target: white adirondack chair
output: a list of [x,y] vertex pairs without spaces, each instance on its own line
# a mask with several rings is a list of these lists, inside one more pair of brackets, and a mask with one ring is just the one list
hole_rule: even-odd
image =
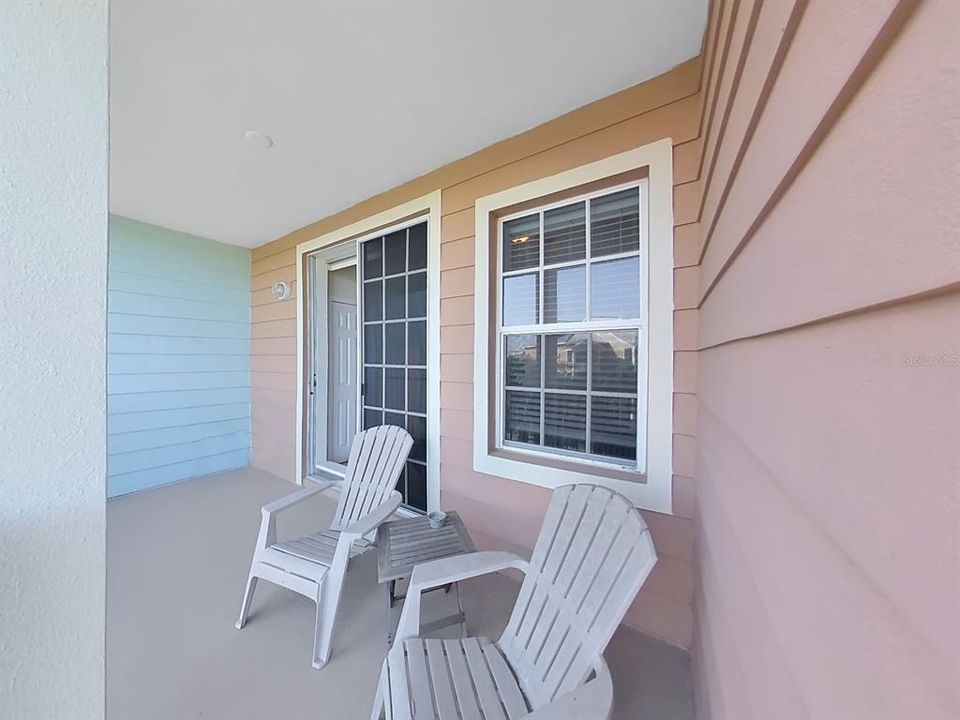
[[258,579],[264,579],[304,595],[317,603],[317,611],[312,665],[319,670],[329,659],[333,632],[341,591],[350,559],[368,549],[374,530],[396,510],[401,501],[400,493],[394,489],[413,444],[413,439],[404,429],[393,426],[380,426],[360,433],[354,438],[333,522],[327,530],[286,542],[276,541],[276,516],[280,511],[333,486],[333,482],[322,483],[296,492],[263,506],[260,529],[236,628],[244,627]]
[[[413,571],[394,646],[383,665],[372,716],[375,720],[385,713],[387,720],[507,719],[551,720],[578,719],[601,720],[611,715],[613,695],[612,680],[601,653],[658,559],[644,519],[625,497],[611,490],[587,484],[563,486],[555,491],[529,563],[512,553],[488,551],[442,559],[417,566]],[[505,630],[497,642],[481,636],[461,639],[423,639],[419,637],[420,593],[429,588],[508,568],[523,570],[525,579]]]

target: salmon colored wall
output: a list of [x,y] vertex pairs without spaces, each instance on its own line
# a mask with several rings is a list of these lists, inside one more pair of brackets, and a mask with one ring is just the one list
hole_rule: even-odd
[[702,146],[695,183],[698,211],[676,232],[695,267],[698,323],[696,421],[697,628],[693,656],[700,718],[957,718],[960,713],[960,441],[960,253],[957,230],[960,219],[960,5],[952,1],[716,1],[706,51]]
[[[695,59],[662,76],[592,104],[456,162],[253,251],[251,384],[252,388],[253,464],[292,482],[295,473],[296,333],[295,301],[274,302],[269,289],[276,280],[294,281],[296,244],[440,188],[442,192],[441,307],[441,503],[460,511],[480,547],[513,549],[530,553],[550,495],[542,488],[472,472],[474,202],[476,198],[581,165],[667,137],[675,141],[675,216],[683,223],[697,211],[688,185],[697,174],[701,63]],[[688,267],[697,261],[690,252],[679,252],[676,274],[675,357],[674,516],[646,513],[661,560],[628,615],[628,624],[688,649],[693,634],[693,437],[697,409],[694,396],[696,327],[697,276]],[[677,237],[676,242],[689,244],[691,237]]]

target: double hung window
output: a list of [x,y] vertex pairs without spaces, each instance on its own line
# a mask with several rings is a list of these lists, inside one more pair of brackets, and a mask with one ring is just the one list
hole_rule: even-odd
[[644,243],[644,182],[640,181],[500,218],[499,222],[497,327],[498,375],[498,446],[508,449],[558,455],[575,461],[613,465],[632,469],[643,468],[646,366],[644,360],[646,303]]

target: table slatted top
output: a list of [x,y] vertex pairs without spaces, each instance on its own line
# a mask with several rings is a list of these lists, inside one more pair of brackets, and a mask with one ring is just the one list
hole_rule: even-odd
[[456,555],[475,552],[475,547],[456,511],[449,511],[442,527],[435,530],[431,528],[427,517],[419,517],[383,523],[378,529],[377,537],[378,553],[378,581],[382,583],[410,576],[416,564]]

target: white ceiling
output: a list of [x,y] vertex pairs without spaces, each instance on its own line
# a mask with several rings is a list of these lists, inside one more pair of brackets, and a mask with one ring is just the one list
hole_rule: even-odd
[[[573,109],[664,72],[697,54],[706,23],[707,0],[504,2],[244,2],[112,0],[111,7],[111,212],[244,247],[256,246]],[[276,144],[262,150],[244,139],[246,130],[264,131]]]

